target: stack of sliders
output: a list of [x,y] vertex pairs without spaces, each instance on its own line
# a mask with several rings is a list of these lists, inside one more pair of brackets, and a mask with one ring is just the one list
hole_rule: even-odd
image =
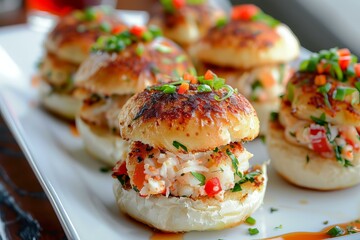
[[193,72],[194,68],[186,53],[172,41],[162,37],[160,29],[153,27],[147,28],[138,26],[134,26],[116,35],[100,37],[93,47],[93,53],[81,65],[75,77],[76,89],[74,95],[80,99],[84,99],[81,109],[76,119],[76,124],[87,150],[98,159],[113,167],[117,161],[124,158],[128,144],[119,137],[118,114],[125,102],[134,94],[141,91],[147,87],[158,83],[171,81],[172,77],[180,76],[186,72]]
[[266,141],[273,165],[280,175],[292,183],[302,187],[323,190],[331,190],[345,188],[358,184],[360,180],[360,107],[359,102],[360,80],[360,66],[357,62],[357,58],[347,49],[331,49],[320,51],[301,63],[300,69],[290,80],[287,86],[286,93],[282,99],[281,106],[278,114],[273,114],[273,120],[270,125]]
[[205,69],[211,69],[227,79],[227,83],[233,87],[238,89],[243,95],[251,101],[259,117],[261,124],[260,133],[264,134],[267,128],[267,122],[271,111],[278,109],[280,102],[279,97],[283,92],[287,81],[291,74],[290,68],[287,63],[296,58],[299,53],[299,43],[297,39],[288,27],[263,12],[256,6],[250,4],[248,5],[241,5],[234,7],[229,21],[210,29],[206,36],[189,50],[192,56],[194,56],[199,65],[198,72],[203,73]]
[[105,34],[117,33],[126,27],[117,18],[114,14],[111,8],[103,7],[92,7],[82,11],[75,11],[61,18],[56,26],[48,35],[45,42],[46,53],[39,66],[39,73],[41,81],[39,90],[42,103],[50,111],[58,115],[68,119],[74,119],[76,113],[79,108],[81,101],[73,97],[74,84],[74,80],[73,76],[82,62],[86,59],[90,52],[91,47],[98,37]]
[[148,25],[155,25],[162,29],[165,36],[173,40],[185,48],[185,49],[205,35],[208,30],[219,22],[223,21],[225,14],[222,9],[212,5],[206,0],[160,0],[158,4],[155,5],[151,13],[151,17]]
[[130,98],[119,113],[120,136],[131,144],[125,162],[119,162],[112,171],[115,181],[114,190],[119,208],[137,220],[162,231],[173,232],[216,230],[231,227],[242,222],[256,210],[262,203],[267,182],[265,166],[249,167],[249,159],[252,155],[243,147],[242,142],[253,140],[259,133],[259,121],[254,109],[248,100],[209,70],[204,76],[196,77],[186,73],[180,80],[166,84],[152,86]]

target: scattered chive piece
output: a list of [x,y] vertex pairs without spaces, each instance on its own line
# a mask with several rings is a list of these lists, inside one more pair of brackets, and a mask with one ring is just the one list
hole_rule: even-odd
[[273,121],[277,121],[279,117],[279,113],[277,112],[271,112],[270,115],[270,121],[275,122]]
[[210,86],[204,84],[200,84],[202,85],[199,85],[197,89],[199,93],[200,92],[212,92],[212,90]]
[[322,113],[320,117],[318,118],[319,117],[310,116],[311,119],[317,124],[323,126],[326,124],[327,124],[326,119],[325,113]]
[[276,230],[284,228],[283,227],[283,225],[281,224],[273,229],[275,229]]
[[187,147],[182,144],[181,143],[177,141],[173,141],[173,146],[177,149],[181,148],[186,152],[188,152]]
[[251,217],[249,217],[244,221],[247,223],[251,225],[255,225],[256,224],[256,220],[250,216]]
[[327,220],[322,223],[325,225],[326,225],[330,222]]
[[206,177],[202,174],[195,172],[191,172],[192,175],[198,180],[199,180],[200,184],[198,185],[202,186],[206,184],[205,183]]
[[250,235],[257,235],[259,232],[260,231],[256,228],[248,228],[248,231]]
[[360,92],[360,82],[356,82],[355,85],[356,89]]
[[326,234],[332,237],[336,237],[340,236],[344,234],[344,230],[340,227],[339,226],[335,226],[329,230]]
[[111,27],[109,23],[105,22],[102,22],[100,25],[100,30],[104,32],[108,32],[107,33],[111,31]]
[[260,139],[264,145],[266,142],[266,136],[264,135],[262,135],[261,134]]
[[144,46],[141,44],[140,44],[136,47],[135,51],[138,56],[142,56],[142,55],[144,51]]
[[272,213],[278,211],[278,209],[276,208],[271,207],[270,209],[270,213]]
[[213,151],[213,152],[217,153],[219,150],[217,146]]
[[100,167],[99,171],[100,169],[100,172],[105,173],[106,173],[112,170],[112,167]]
[[350,95],[356,91],[356,89],[355,88],[347,87],[339,87],[334,91],[333,96],[333,98],[336,100],[343,101],[347,95]]
[[310,159],[309,155],[306,155],[306,163],[309,163],[310,161]]
[[221,28],[226,25],[228,21],[226,17],[221,17],[223,18],[219,18],[216,22],[216,26],[217,28]]
[[355,227],[350,225],[351,226],[347,226],[346,229],[347,233],[350,234],[354,234],[358,232]]

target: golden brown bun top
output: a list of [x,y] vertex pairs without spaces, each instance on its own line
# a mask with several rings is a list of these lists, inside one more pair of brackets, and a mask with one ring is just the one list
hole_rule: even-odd
[[[186,53],[177,45],[172,41],[162,37],[158,37],[149,42],[139,42],[126,47],[123,51],[108,53],[103,51],[92,54],[80,67],[75,77],[75,83],[77,87],[85,89],[90,92],[107,95],[116,94],[133,94],[141,91],[147,87],[158,83],[170,81],[171,77],[180,76],[187,72],[193,72],[194,68]],[[138,53],[141,48],[141,54]]]
[[265,65],[283,63],[292,60],[298,56],[299,52],[299,44],[297,39],[288,27],[284,24],[280,24],[276,27],[272,27],[262,22],[258,22],[237,20],[231,20],[222,27],[212,27],[202,39],[189,50],[200,61],[224,67],[242,68],[246,69]]
[[91,47],[100,36],[109,34],[112,31],[120,31],[120,29],[124,29],[127,27],[109,10],[106,11],[99,7],[99,8],[94,7],[83,11],[75,11],[59,19],[59,21],[52,31],[48,35],[45,41],[45,46],[48,51],[59,56],[58,57],[70,62],[80,64],[90,53]]
[[[176,29],[185,28],[189,29],[192,25],[197,29],[199,34],[198,37],[204,36],[211,27],[215,26],[218,19],[225,16],[225,12],[221,9],[211,5],[207,0],[202,3],[196,4],[187,4],[181,8],[170,12],[165,10],[163,6],[159,3],[155,4],[150,14],[151,16],[150,23],[159,26],[163,31],[166,37],[171,37],[166,34],[168,31],[176,31]],[[171,39],[181,44],[188,44],[194,41],[196,39],[189,36],[186,37],[177,35],[184,32],[181,31],[176,34],[170,34],[173,38]]]
[[[360,115],[359,92],[355,87],[356,79],[352,79],[342,82],[336,79],[329,74],[324,74],[326,77],[326,83],[331,84],[331,87],[325,95],[319,91],[320,86],[315,84],[315,78],[320,74],[305,72],[296,72],[290,80],[287,87],[286,93],[283,99],[283,104],[291,107],[291,113],[299,119],[307,120],[311,121],[313,116],[318,118],[323,114],[325,114],[327,122],[337,125],[343,125],[360,126]],[[344,100],[338,100],[334,99],[337,89],[342,87],[351,88],[353,89],[353,93],[346,96]],[[328,104],[326,99],[326,97],[328,100]]]
[[224,88],[215,91],[207,92],[197,92],[198,84],[190,84],[190,88],[185,94],[171,93],[171,94],[160,91],[148,89],[132,97],[123,107],[119,117],[121,137],[133,141],[140,141],[155,147],[169,151],[178,152],[185,151],[181,148],[178,149],[174,147],[174,140],[186,146],[189,152],[203,151],[207,151],[231,142],[248,141],[253,139],[258,135],[259,129],[259,121],[254,109],[247,99],[240,94],[235,93],[226,99],[221,101],[215,100],[215,95],[221,96],[225,96],[227,92]]

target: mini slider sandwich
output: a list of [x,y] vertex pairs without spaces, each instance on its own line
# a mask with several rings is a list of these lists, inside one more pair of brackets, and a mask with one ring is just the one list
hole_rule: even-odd
[[223,10],[213,5],[207,0],[160,0],[159,3],[154,6],[149,23],[149,25],[155,25],[162,29],[164,36],[168,37],[182,46],[186,49],[189,46],[197,41],[206,34],[209,29],[225,19],[225,14]]
[[119,159],[124,159],[123,154],[127,153],[128,144],[119,137],[118,114],[125,102],[134,94],[141,91],[147,87],[158,83],[170,81],[172,77],[179,76],[186,72],[194,72],[194,67],[184,51],[172,41],[162,37],[160,29],[153,27],[147,28],[138,26],[134,26],[118,35],[100,37],[94,46],[92,55],[85,60],[79,69],[75,77],[76,88],[74,95],[84,100],[76,120],[77,127],[89,153],[113,167]]
[[303,187],[321,190],[331,190],[345,188],[358,184],[360,180],[360,107],[359,102],[360,80],[360,65],[348,49],[332,49],[328,51],[324,50],[312,55],[309,59],[302,62],[299,70],[290,80],[287,86],[286,93],[282,99],[281,106],[279,113],[273,113],[273,120],[270,125],[266,140],[272,164],[279,174],[291,183]]
[[130,142],[130,149],[125,162],[120,162],[113,168],[113,175],[115,179],[114,192],[120,209],[139,221],[162,231],[173,232],[216,230],[231,227],[242,222],[256,210],[262,203],[267,182],[265,166],[249,167],[249,159],[253,156],[242,145],[242,141],[252,141],[259,133],[259,121],[255,111],[248,100],[209,70],[205,76],[197,77],[186,73],[179,81],[151,87],[129,99],[120,112],[119,119],[121,137]]
[[61,18],[53,30],[48,35],[44,43],[46,52],[39,66],[39,73],[41,80],[39,90],[42,103],[47,109],[58,115],[68,119],[74,119],[75,115],[79,108],[81,101],[73,97],[74,83],[74,75],[82,61],[86,59],[90,53],[91,47],[95,42],[99,36],[105,35],[111,32],[116,33],[126,28],[113,13],[111,8],[103,7],[92,7],[82,11],[77,10]]
[[202,73],[206,69],[211,69],[227,79],[227,83],[236,89],[251,101],[260,119],[260,133],[264,135],[269,117],[271,111],[278,109],[280,101],[279,97],[283,92],[287,81],[291,74],[290,68],[288,62],[296,58],[299,53],[299,44],[297,39],[288,27],[263,12],[257,7],[251,4],[235,6],[232,11],[231,19],[218,26],[211,28],[205,36],[189,50],[190,54],[198,61],[199,68],[198,72]]

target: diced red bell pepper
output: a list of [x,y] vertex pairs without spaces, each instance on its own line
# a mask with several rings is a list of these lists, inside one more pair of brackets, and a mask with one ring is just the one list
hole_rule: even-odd
[[138,26],[137,25],[133,26],[130,30],[130,33],[138,37],[142,37],[143,33],[146,31],[145,27],[141,26]]
[[215,177],[208,180],[205,185],[205,191],[209,197],[211,197],[219,193],[222,189],[220,182],[220,180],[216,177]]
[[315,124],[311,124],[310,127],[310,137],[312,146],[314,151],[319,154],[325,157],[329,157],[329,156],[333,155],[333,150],[330,145],[327,139],[325,127]]
[[260,9],[256,6],[252,4],[245,4],[241,5],[233,7],[231,15],[231,18],[234,20],[241,20],[248,21],[260,11]]

